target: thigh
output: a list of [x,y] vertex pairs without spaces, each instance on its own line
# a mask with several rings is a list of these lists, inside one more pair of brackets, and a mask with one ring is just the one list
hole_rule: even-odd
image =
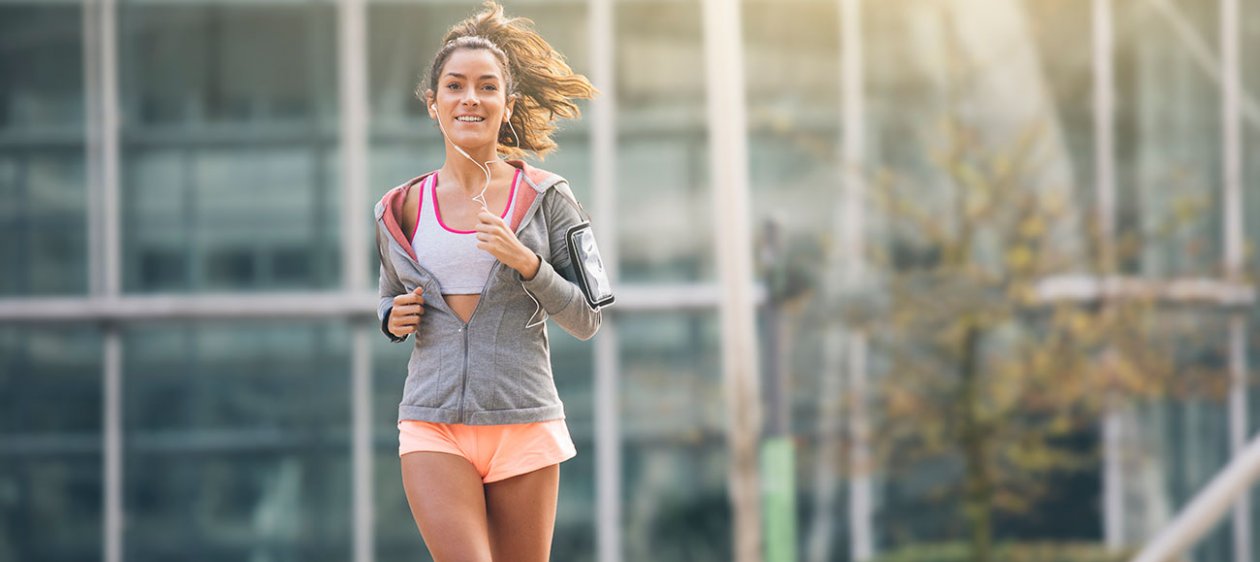
[[496,561],[505,560],[525,562],[545,562],[549,560],[555,520],[558,490],[559,464],[554,464],[525,474],[486,484],[486,502],[489,525],[490,544]]
[[480,476],[469,461],[460,456],[449,453],[422,451],[404,454],[400,458],[403,484],[409,505],[418,528],[435,562],[491,562],[484,487]]

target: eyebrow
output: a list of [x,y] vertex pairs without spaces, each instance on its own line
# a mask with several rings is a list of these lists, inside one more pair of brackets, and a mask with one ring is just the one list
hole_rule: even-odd
[[[467,77],[461,73],[448,72],[443,76],[452,76],[457,77],[463,79]],[[480,77],[481,80],[488,79],[497,79],[499,76],[492,74],[485,74]]]

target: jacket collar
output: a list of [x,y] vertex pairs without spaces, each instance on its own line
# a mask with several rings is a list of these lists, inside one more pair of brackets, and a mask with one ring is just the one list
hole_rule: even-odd
[[[403,205],[410,190],[414,186],[422,184],[428,177],[437,171],[434,170],[406,181],[385,193],[377,204],[377,215],[383,222],[388,232],[405,248],[413,260],[417,258],[401,227],[401,216]],[[532,189],[517,189],[514,212],[508,225],[514,230],[518,228],[526,213],[537,197],[563,179],[554,173],[532,166],[521,159],[505,161],[522,171],[522,177]]]

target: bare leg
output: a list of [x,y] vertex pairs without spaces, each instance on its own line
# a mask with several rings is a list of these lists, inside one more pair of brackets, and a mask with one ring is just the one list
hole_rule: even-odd
[[547,562],[549,558],[555,522],[559,480],[559,465],[555,464],[528,473],[485,485],[491,547],[494,561],[529,562]]
[[425,544],[436,562],[491,562],[484,488],[480,477],[471,463],[458,455],[438,452],[420,451],[405,454],[400,458],[403,484],[412,513]]

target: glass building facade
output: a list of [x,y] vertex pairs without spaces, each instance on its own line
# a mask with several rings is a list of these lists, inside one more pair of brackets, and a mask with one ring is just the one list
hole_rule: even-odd
[[[442,139],[412,93],[447,27],[472,13],[476,3],[445,0],[117,0],[112,2],[0,1],[0,560],[384,560],[428,558],[401,489],[395,423],[407,351],[381,337],[371,308],[378,264],[370,245],[371,206],[387,189],[442,165]],[[1012,142],[1029,126],[1040,130],[1038,188],[1061,193],[1084,218],[1099,213],[1101,182],[1113,192],[1114,237],[1128,245],[1115,273],[1135,278],[1207,280],[1250,290],[1260,269],[1260,63],[1260,2],[1253,0],[744,0],[741,6],[747,161],[722,161],[747,170],[755,226],[778,224],[800,292],[779,313],[781,337],[760,339],[781,370],[796,453],[796,533],[800,560],[856,560],[867,542],[876,554],[964,539],[955,502],[931,491],[958,478],[956,471],[872,471],[866,508],[853,509],[847,417],[831,406],[850,390],[845,356],[826,335],[835,328],[828,287],[843,226],[847,169],[856,162],[870,191],[890,177],[910,186],[946,224],[958,218],[948,199],[954,178],[939,160],[947,118],[963,118],[991,145]],[[588,209],[611,208],[616,229],[599,234],[615,251],[620,298],[593,345],[550,327],[555,376],[579,455],[562,465],[554,560],[725,561],[733,558],[715,235],[728,220],[711,210],[730,187],[712,184],[707,87],[702,0],[532,0],[505,4],[508,15],[528,16],[578,73],[605,77],[612,118],[561,123],[557,152],[537,164],[565,176]],[[1102,438],[1094,431],[1075,436],[1098,458],[1054,483],[1050,499],[994,525],[998,540],[1143,543],[1230,461],[1229,399],[1223,392],[1142,402],[1123,422],[1146,458],[1125,475],[1118,528],[1108,531]],[[1253,373],[1260,368],[1260,311],[1253,298],[1234,305],[1168,300],[1158,320],[1179,332],[1178,369],[1223,371],[1238,354]],[[866,251],[901,257],[898,224],[866,201],[860,202]],[[1194,561],[1243,560],[1229,517],[1192,550]],[[893,351],[876,343],[865,354],[872,382],[887,377]],[[617,449],[613,499],[601,492],[600,446]],[[601,181],[592,146],[599,134],[614,139],[610,178]],[[1106,61],[1111,104],[1100,128],[1099,65]],[[357,149],[366,157],[362,191],[346,187]],[[1237,112],[1221,110],[1230,76],[1237,76]],[[343,33],[362,15],[362,44],[348,48]],[[1083,251],[1064,271],[1085,276],[1095,270]],[[600,530],[602,505],[615,505],[615,535]],[[612,407],[597,400],[597,379],[615,383]],[[1243,57],[1230,66],[1221,48],[1235,37]],[[600,442],[598,425],[615,419],[616,442]],[[364,100],[345,93],[353,76],[363,76]],[[1245,434],[1260,430],[1260,409],[1252,405]],[[1222,26],[1225,3],[1236,2],[1239,16]],[[1240,155],[1235,182],[1223,154]],[[600,38],[613,44],[610,58],[597,58]],[[1247,403],[1260,405],[1260,394],[1248,380]],[[1257,512],[1246,534],[1260,534]]]

